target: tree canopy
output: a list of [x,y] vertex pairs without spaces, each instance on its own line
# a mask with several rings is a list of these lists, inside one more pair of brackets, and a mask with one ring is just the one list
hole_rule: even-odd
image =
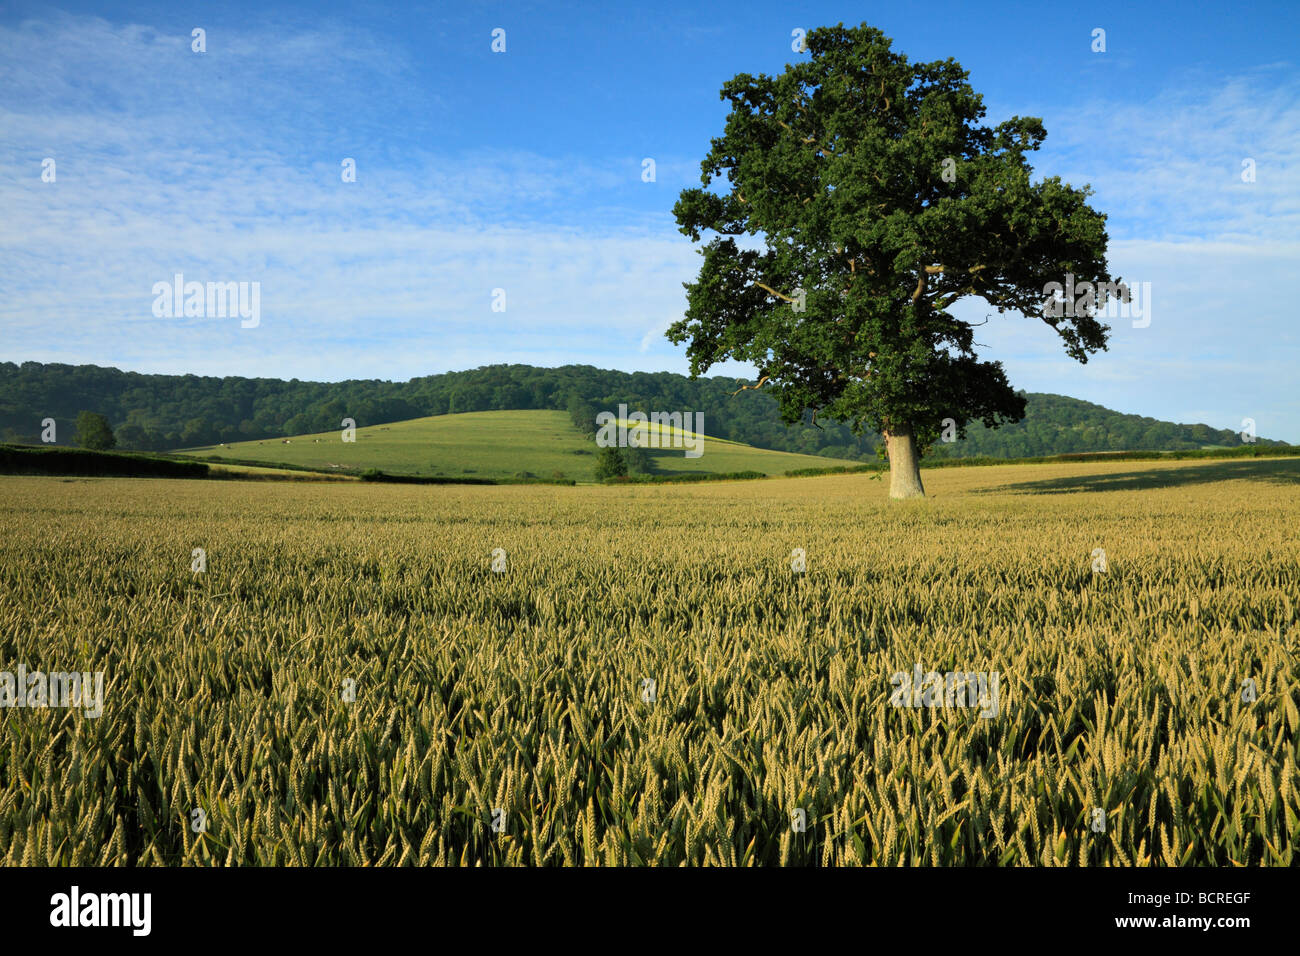
[[1106,329],[1094,314],[1106,302],[1106,288],[1080,308],[1045,310],[1046,287],[1071,272],[1079,282],[1107,283],[1105,216],[1088,207],[1089,188],[1076,189],[1053,177],[1033,183],[1027,154],[1038,149],[1047,134],[1037,118],[1013,117],[991,128],[981,124],[985,106],[954,59],[911,64],[877,28],[840,25],[807,33],[809,57],[776,76],[740,74],[724,85],[719,96],[731,106],[724,128],[701,163],[701,187],[683,190],[673,210],[681,231],[697,242],[709,231],[697,280],[686,284],[688,308],[667,334],[674,343],[687,342],[692,375],[728,359],[753,363],[777,398],[784,421],[796,422],[807,412],[887,437],[897,492],[899,461],[935,440],[946,417],[955,420],[961,436],[972,419],[990,428],[1024,417],[1025,401],[1009,384],[1000,362],[981,360],[975,351],[972,326],[952,316],[950,306],[965,296],[979,296],[999,311],[1039,316],[1061,337],[1066,353],[1080,362],[1106,346]]
[[80,447],[93,450],[107,450],[112,448],[117,444],[108,419],[101,414],[89,411],[81,411],[77,417],[75,442]]
[[[805,419],[789,428],[782,422],[776,400],[766,389],[738,391],[743,383],[726,376],[690,378],[674,373],[621,372],[585,366],[543,368],[521,365],[498,365],[396,382],[373,381],[317,382],[143,374],[90,366],[0,362],[0,441],[40,443],[44,417],[55,417],[60,438],[71,441],[79,409],[96,409],[111,421],[119,449],[154,450],[300,434],[339,427],[336,401],[362,426],[447,413],[454,390],[477,410],[536,409],[567,410],[578,427],[594,436],[596,412],[625,404],[634,411],[688,410],[704,412],[707,434],[764,448],[861,460],[874,460],[880,440],[874,431],[855,436],[847,425]],[[975,455],[1015,457],[1112,450],[1188,450],[1209,445],[1240,445],[1238,432],[1201,425],[1182,425],[1116,412],[1072,397],[1026,392],[1026,419],[994,430],[972,421],[963,440],[937,443],[926,453],[960,457]],[[1259,444],[1277,444],[1261,436]]]

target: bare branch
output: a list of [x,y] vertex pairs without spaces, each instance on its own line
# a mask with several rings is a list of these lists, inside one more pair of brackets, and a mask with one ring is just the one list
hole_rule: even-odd
[[[817,146],[815,152],[819,152],[825,155],[834,156],[836,154],[834,150],[819,143],[815,137],[801,137],[802,141],[807,144],[812,144]],[[778,125],[790,132],[798,135],[795,130],[783,121],[778,120]]]
[[926,285],[926,276],[923,274],[918,277],[918,284],[911,298],[911,303],[916,304],[924,292]]
[[760,379],[757,384],[752,386],[748,385],[742,385],[742,387],[734,392],[729,394],[733,397],[745,390],[756,390],[761,388],[763,384],[769,380],[770,376],[764,375]]
[[763,289],[772,295],[791,303],[795,302],[795,300],[778,292],[765,284],[756,280],[755,285]]

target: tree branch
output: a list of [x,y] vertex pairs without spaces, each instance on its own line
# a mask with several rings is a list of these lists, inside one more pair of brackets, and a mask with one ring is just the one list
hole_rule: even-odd
[[747,390],[755,390],[760,389],[765,382],[769,380],[769,375],[763,375],[760,379],[757,384],[752,386],[748,385],[742,385],[742,387],[736,391],[729,394],[733,397],[742,391]]
[[768,292],[772,295],[791,303],[795,302],[795,300],[780,293],[760,281],[755,280],[754,284]]
[[[819,143],[815,137],[800,137],[805,144],[813,144],[818,148],[814,151],[830,156],[835,156],[836,154],[834,150]],[[778,125],[797,136],[798,134],[795,130],[783,121],[778,120]]]
[[936,300],[932,303],[932,307],[937,311],[941,311],[966,294],[978,294],[973,284],[962,289],[956,290],[948,294],[945,298]]

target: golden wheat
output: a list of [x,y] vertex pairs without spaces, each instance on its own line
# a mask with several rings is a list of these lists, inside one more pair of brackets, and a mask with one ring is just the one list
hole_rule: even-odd
[[[944,470],[926,475],[931,500],[893,505],[867,476],[657,487],[449,487],[2,478],[0,669],[103,671],[103,716],[87,718],[82,709],[0,708],[0,861],[11,864],[670,865],[1293,865],[1300,828],[1296,608],[1300,601],[1300,462],[1268,461],[1254,474],[1238,463],[1066,465]],[[968,706],[891,707],[891,676],[919,665],[925,670],[999,673],[997,715]],[[1165,474],[1169,487],[1126,490],[1124,474]],[[806,549],[807,571],[792,572],[793,549]],[[192,549],[205,549],[206,571],[191,571]],[[506,551],[506,571],[491,571],[493,548]],[[1105,549],[1107,572],[1092,571],[1095,548]]]

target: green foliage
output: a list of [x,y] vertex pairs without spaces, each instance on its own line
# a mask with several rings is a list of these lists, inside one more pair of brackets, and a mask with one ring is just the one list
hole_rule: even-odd
[[[800,422],[808,410],[860,430],[913,432],[922,448],[938,437],[941,419],[978,420],[990,428],[1024,416],[1025,399],[1011,389],[999,362],[980,361],[974,350],[972,327],[947,311],[962,296],[980,296],[999,311],[1040,314],[1047,284],[1073,272],[1078,281],[1107,282],[1105,218],[1087,205],[1088,188],[1077,190],[1052,177],[1033,184],[1027,154],[1038,149],[1046,134],[1039,119],[1015,117],[992,128],[980,124],[986,110],[955,60],[911,64],[881,31],[865,26],[813,29],[806,36],[810,57],[776,76],[740,74],[723,86],[721,96],[731,109],[701,166],[701,188],[684,189],[673,211],[682,232],[697,242],[709,231],[698,279],[687,284],[688,310],[667,332],[673,343],[687,342],[693,375],[729,359],[753,363],[775,391],[785,423]],[[1083,314],[1045,319],[1077,361],[1106,346],[1106,330],[1086,308]],[[763,248],[740,247],[741,236],[760,236]]]
[[184,461],[134,454],[43,446],[28,446],[0,444],[0,473],[7,474],[192,478],[203,478],[209,475],[209,465],[200,462]]
[[628,475],[651,475],[654,470],[654,464],[649,451],[645,448],[631,446],[623,449],[623,458]]
[[[535,480],[532,476],[558,472],[586,481],[593,480],[598,446],[570,425],[563,412],[537,411],[479,412],[440,416],[356,429],[356,442],[342,442],[339,432],[187,450],[180,454],[221,462],[308,469],[338,475],[357,475],[369,468],[390,474],[459,476],[470,475],[496,480]],[[640,449],[641,473],[720,472],[747,470],[783,471],[792,468],[832,464],[829,459],[762,449],[711,439],[706,442],[707,453],[697,459],[684,458],[682,450]],[[624,449],[625,464],[632,449]]]
[[[575,365],[549,369],[520,365],[499,365],[394,383],[376,381],[331,383],[137,374],[92,366],[0,363],[0,441],[39,443],[41,419],[55,417],[60,436],[71,436],[78,409],[97,407],[115,424],[120,448],[158,450],[249,441],[277,442],[286,435],[285,424],[301,414],[313,423],[305,433],[338,435],[342,419],[326,411],[337,399],[361,428],[430,415],[446,415],[452,389],[476,393],[491,410],[513,410],[492,403],[517,399],[521,409],[555,410],[574,420],[570,403],[587,408],[579,414],[585,434],[594,434],[595,410],[616,411],[620,403],[645,411],[702,411],[708,435],[774,451],[874,461],[881,440],[873,432],[855,436],[848,426],[820,419],[786,427],[769,386],[735,393],[743,383],[731,377],[692,378],[672,373],[628,373]],[[1169,449],[1242,444],[1236,432],[1193,425],[1179,425],[1118,413],[1064,396],[1025,393],[1026,420],[994,431],[972,422],[964,440],[954,445],[935,444],[931,454],[946,456],[986,455],[1011,457],[1122,449]],[[568,470],[560,463],[548,463],[545,470]],[[1259,445],[1276,444],[1261,437]]]
[[362,472],[360,478],[367,482],[379,482],[399,484],[435,484],[478,485],[496,485],[498,481],[488,478],[481,478],[461,476],[434,476],[396,475],[387,473],[379,469],[371,468]]
[[582,434],[594,436],[597,432],[596,419],[597,411],[590,403],[584,400],[576,394],[571,394],[567,400],[566,407],[572,421]]
[[[1153,451],[1073,453],[1049,456],[1006,458],[980,455],[967,457],[931,458],[921,463],[923,467],[937,468],[946,467],[980,467],[990,465],[1023,464],[1042,464],[1072,462],[1156,461],[1205,460],[1249,458],[1300,457],[1300,447],[1281,444],[1264,445],[1244,445],[1232,448],[1207,448],[1161,452]],[[823,470],[810,469],[799,473],[807,474]],[[838,469],[825,469],[826,474]],[[797,472],[786,472],[791,476]]]
[[75,442],[79,447],[94,451],[105,451],[113,448],[116,443],[110,424],[106,417],[98,413],[83,410],[77,417]]
[[706,472],[667,474],[643,474],[629,475],[617,480],[629,483],[660,484],[669,484],[714,481],[743,481],[764,479],[769,476],[763,472],[749,470],[736,472]]
[[836,474],[848,474],[875,473],[879,471],[878,466],[868,465],[858,466],[835,466],[823,468],[814,468],[796,469],[785,472],[786,477],[809,477]]
[[597,480],[603,480],[620,477],[627,476],[628,468],[621,449],[617,447],[605,447],[599,452],[596,465],[595,476]]

